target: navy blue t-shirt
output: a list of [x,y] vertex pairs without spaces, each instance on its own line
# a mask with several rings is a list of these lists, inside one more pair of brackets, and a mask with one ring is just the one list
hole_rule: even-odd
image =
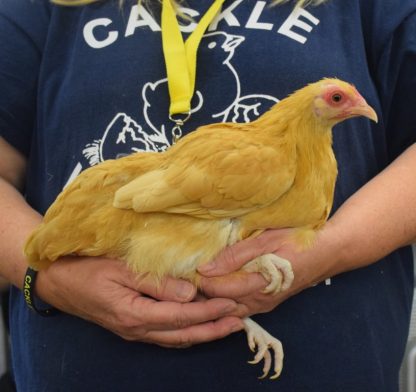
[[[398,371],[406,343],[412,294],[412,257],[410,248],[402,248],[371,266],[334,277],[329,284],[322,283],[291,298],[272,312],[254,317],[264,328],[282,341],[285,352],[284,370],[278,381],[258,380],[262,368],[246,364],[252,358],[243,331],[218,341],[179,350],[126,341],[98,326],[66,314],[44,319],[28,310],[19,291],[13,288],[11,298],[11,331],[14,373],[19,391],[111,392],[138,391],[195,391],[364,392],[392,392],[398,390]],[[105,160],[140,151],[163,151],[172,143],[172,124],[168,118],[169,102],[160,31],[160,5],[156,1],[140,6],[130,0],[120,9],[115,1],[104,1],[77,8],[55,6],[44,0],[0,0],[0,134],[28,158],[28,172],[25,194],[31,206],[43,214],[65,185],[85,168]],[[331,0],[321,6],[295,10],[292,3],[270,8],[264,0],[226,0],[221,13],[206,32],[199,49],[196,88],[192,104],[193,116],[183,129],[188,132],[203,124],[222,121],[247,121],[255,118],[294,90],[323,77],[336,77],[353,83],[378,113],[380,122],[376,125],[363,118],[346,121],[334,128],[334,147],[339,166],[334,210],[416,140],[416,2],[412,0]],[[188,0],[183,11],[197,21],[210,4],[210,0]],[[193,20],[182,20],[183,32],[186,36],[194,27]]]

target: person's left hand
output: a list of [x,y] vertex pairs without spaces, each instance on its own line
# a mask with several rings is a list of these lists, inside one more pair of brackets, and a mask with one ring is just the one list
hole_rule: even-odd
[[[243,317],[258,313],[262,313],[270,311],[291,296],[331,276],[327,253],[320,246],[322,242],[317,238],[312,247],[306,250],[302,250],[292,241],[288,240],[292,231],[287,229],[271,230],[266,231],[256,238],[250,238],[239,242],[221,252],[213,262],[200,267],[198,270],[202,276],[201,281],[201,287],[206,296],[213,298],[217,297],[233,299],[240,304],[238,316]],[[266,294],[261,291],[269,284],[259,273],[236,272],[245,264],[257,257],[269,253],[273,253],[291,262],[294,273],[294,281],[288,290],[274,294]]]

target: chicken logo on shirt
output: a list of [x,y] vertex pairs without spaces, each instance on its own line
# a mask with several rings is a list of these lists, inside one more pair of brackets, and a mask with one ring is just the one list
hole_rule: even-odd
[[[225,72],[221,72],[221,77],[225,81],[217,80],[217,84],[211,84],[203,90],[196,89],[191,105],[191,111],[192,119],[199,123],[198,118],[202,113],[210,113],[213,122],[247,122],[256,118],[279,100],[269,95],[258,94],[242,95],[242,87],[238,73],[232,64],[232,59],[237,49],[244,41],[245,37],[217,31],[205,34],[201,41],[199,51],[222,51],[223,55],[212,56],[214,62],[204,69],[204,65],[198,68],[198,72],[206,77],[210,73],[218,73],[218,69],[225,67]],[[140,124],[129,115],[125,113],[117,113],[105,130],[101,138],[90,143],[83,149],[83,154],[91,166],[99,163],[107,159],[113,159],[140,151],[164,151],[171,145],[173,122],[167,117],[161,119],[160,112],[169,113],[167,79],[163,78],[154,82],[148,82],[142,87],[141,96],[143,103],[143,113],[144,123]],[[220,108],[217,101],[206,99],[215,95],[215,89],[222,85],[227,85],[227,93],[223,98]]]

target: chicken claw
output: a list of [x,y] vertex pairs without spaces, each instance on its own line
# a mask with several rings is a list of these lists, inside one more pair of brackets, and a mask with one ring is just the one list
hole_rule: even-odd
[[278,378],[282,370],[283,364],[283,357],[284,357],[282,345],[280,341],[272,336],[259,325],[250,318],[247,318],[243,320],[245,326],[245,330],[247,334],[248,344],[252,352],[258,350],[253,360],[248,362],[251,364],[257,364],[264,358],[263,374],[260,379],[264,378],[268,375],[271,368],[272,360],[271,352],[273,349],[274,355],[274,373],[269,379],[274,379]]
[[243,268],[245,271],[252,272],[259,272],[270,283],[261,291],[266,294],[276,294],[289,288],[293,282],[294,274],[290,262],[274,254],[267,254],[258,257],[246,264]]

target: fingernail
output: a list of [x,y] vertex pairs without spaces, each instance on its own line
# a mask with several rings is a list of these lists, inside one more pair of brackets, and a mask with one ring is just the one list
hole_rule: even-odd
[[204,264],[198,267],[198,271],[203,272],[208,272],[214,269],[215,267],[215,262],[209,262],[211,263]]
[[240,323],[235,323],[237,324],[233,324],[231,327],[231,332],[237,332],[241,330],[242,330],[243,327],[242,326]]
[[178,283],[176,289],[176,294],[178,298],[185,300],[189,300],[192,298],[194,291],[194,286],[186,282],[180,282],[182,283]]
[[227,305],[223,310],[223,315],[226,315],[235,311],[237,307],[238,306],[234,303]]

